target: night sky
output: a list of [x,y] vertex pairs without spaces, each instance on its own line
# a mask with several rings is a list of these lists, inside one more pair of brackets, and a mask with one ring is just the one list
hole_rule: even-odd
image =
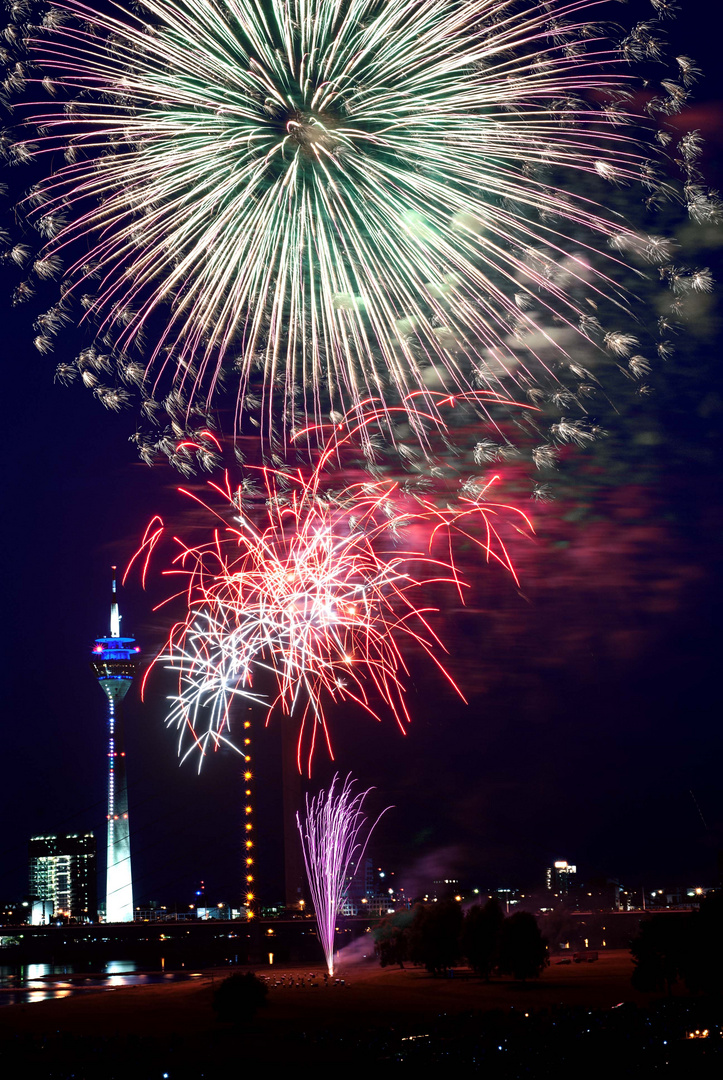
[[[719,478],[721,303],[718,296],[685,352],[687,369],[663,444],[651,448],[645,482],[626,464],[628,449],[620,437],[612,442],[621,475],[615,485],[586,484],[580,469],[574,494],[534,511],[539,539],[515,552],[522,586],[483,565],[471,575],[473,599],[466,611],[444,611],[439,627],[451,653],[447,664],[469,696],[468,706],[458,701],[428,664],[413,656],[409,700],[414,722],[405,738],[390,718],[380,723],[342,708],[330,714],[336,764],[319,751],[312,787],[329,780],[335,768],[377,788],[369,808],[394,804],[375,837],[372,853],[413,892],[441,870],[479,886],[542,886],[544,867],[559,857],[576,864],[582,876],[611,875],[630,885],[714,884],[723,841],[722,746],[718,682],[721,506]],[[38,356],[26,311],[9,307],[9,287],[2,291],[4,430],[2,565],[4,673],[0,767],[0,898],[19,899],[27,887],[27,840],[36,833],[93,829],[103,843],[105,823],[105,702],[88,665],[93,638],[108,631],[110,564],[127,564],[151,515],[179,512],[178,477],[169,466],[141,464],[128,440],[134,429],[134,413],[109,414],[78,384],[69,389],[53,384],[54,358]],[[165,685],[159,676],[142,704],[136,687],[126,701],[132,849],[136,900],[190,901],[201,878],[212,900],[240,897],[240,759],[230,751],[206,762],[199,777],[192,761],[179,768],[174,734],[163,727]],[[678,51],[691,53],[706,70],[693,106],[675,123],[702,130],[708,141],[704,166],[714,187],[719,183],[723,99],[717,32],[711,33],[708,0],[688,0],[672,33]],[[279,896],[278,723],[254,735],[260,786],[261,894]],[[121,594],[123,632],[136,634],[146,664],[164,640],[165,615],[151,612],[163,589],[142,590],[136,576]],[[694,261],[720,270],[720,238]]]

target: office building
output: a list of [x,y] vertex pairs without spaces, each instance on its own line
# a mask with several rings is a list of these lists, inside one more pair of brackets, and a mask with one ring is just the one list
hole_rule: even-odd
[[97,915],[96,880],[96,842],[92,831],[82,834],[62,834],[33,837],[29,843],[29,891],[31,908],[31,924],[42,925],[54,919],[62,918],[82,922],[94,921]]

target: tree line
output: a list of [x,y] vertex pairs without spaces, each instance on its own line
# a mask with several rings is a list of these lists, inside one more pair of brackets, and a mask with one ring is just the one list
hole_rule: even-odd
[[464,959],[476,974],[488,981],[494,975],[510,975],[518,981],[539,977],[547,962],[547,945],[532,914],[521,911],[505,917],[498,900],[490,898],[485,905],[474,905],[464,912],[457,901],[444,901],[417,905],[410,911],[396,912],[381,920],[374,930],[375,949],[382,967],[396,964],[402,968],[406,962],[423,966],[434,975],[445,974]]
[[710,893],[701,903],[699,910],[684,915],[676,912],[654,914],[648,921],[641,924],[639,935],[632,943],[631,950],[635,963],[632,981],[635,988],[642,991],[666,991],[670,994],[675,983],[683,983],[691,994],[720,995],[723,988],[723,892]]

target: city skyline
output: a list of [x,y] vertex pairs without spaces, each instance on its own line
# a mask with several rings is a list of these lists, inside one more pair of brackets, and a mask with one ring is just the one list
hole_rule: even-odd
[[[487,786],[486,802],[491,813],[479,815],[478,861],[483,865],[487,861],[498,868],[497,874],[488,875],[500,879],[514,874],[514,867],[535,862],[541,865],[560,850],[573,851],[576,861],[594,862],[596,847],[599,854],[599,870],[628,876],[639,860],[626,853],[623,838],[624,821],[618,819],[617,826],[623,858],[615,859],[614,844],[604,838],[605,824],[609,835],[615,836],[615,829],[598,820],[590,794],[584,817],[603,835],[603,842],[593,845],[576,822],[565,821],[566,800],[571,801],[589,785],[587,781],[601,765],[609,772],[616,768],[615,756],[604,751],[605,733],[600,731],[579,732],[573,716],[566,716],[561,727],[576,744],[572,749],[572,763],[551,774],[551,789],[546,798],[547,827],[544,836],[528,837],[526,817],[521,808],[511,814],[505,814],[505,784],[513,785],[511,763],[504,768],[504,775],[491,777],[480,756],[481,782],[470,784],[473,790],[445,807],[445,815],[453,808],[452,821],[448,816],[446,836],[439,826],[439,816],[426,810],[419,786],[423,784],[435,806],[445,799],[444,785],[438,771],[443,767],[447,776],[455,776],[449,742],[445,742],[445,728],[454,724],[470,738],[470,746],[484,746],[487,754],[500,754],[500,747],[508,746],[503,725],[504,717],[497,712],[486,716],[483,739],[479,730],[465,725],[465,709],[456,706],[448,723],[435,722],[435,717],[418,713],[408,736],[403,739],[391,726],[369,725],[365,749],[372,764],[364,769],[364,779],[376,782],[380,789],[380,798],[400,803],[399,788],[405,791],[406,805],[402,817],[418,851],[406,869],[414,872],[414,863],[436,855],[452,869],[459,857],[454,848],[459,842],[469,850],[474,847],[476,829],[471,829],[476,793]],[[182,892],[191,886],[197,877],[212,878],[208,865],[213,860],[190,857],[185,868],[177,862],[182,848],[168,822],[177,814],[186,822],[194,819],[205,824],[221,863],[226,857],[219,849],[233,842],[233,790],[236,785],[236,763],[232,754],[210,763],[200,778],[196,777],[194,768],[178,769],[175,759],[175,741],[163,726],[164,713],[163,692],[155,688],[143,706],[136,698],[128,706],[133,761],[139,772],[132,801],[140,800],[145,836],[141,833],[139,857],[143,864],[145,841],[152,846],[151,830],[157,830],[159,839],[164,836],[176,850],[166,893]],[[712,874],[716,848],[710,844],[716,824],[716,807],[710,805],[710,795],[715,792],[712,762],[707,753],[700,752],[700,770],[692,769],[680,775],[674,795],[674,808],[660,790],[661,781],[636,778],[634,770],[627,770],[628,789],[615,788],[616,797],[630,800],[644,819],[649,814],[657,824],[646,852],[647,868],[644,862],[639,872],[643,876],[660,872],[670,861],[665,852],[665,835],[676,837],[674,848],[679,854],[682,877],[695,868],[703,874],[707,855]],[[104,803],[102,768],[103,749],[93,728],[99,719],[97,692],[91,685],[92,696],[85,692],[86,670],[77,650],[90,635],[83,625],[61,666],[66,684],[69,677],[69,667],[73,664],[74,703],[83,702],[84,723],[76,744],[68,748],[68,735],[61,724],[49,728],[46,735],[58,740],[66,778],[60,791],[42,808],[36,804],[30,827],[15,842],[16,850],[22,850],[29,833],[68,827],[87,827],[98,822]],[[664,674],[662,670],[648,675],[648,687],[657,692],[650,714],[632,735],[627,729],[630,714],[620,716],[608,726],[608,732],[622,749],[634,742],[639,761],[663,762],[670,768],[674,751],[682,734],[673,715],[659,728],[660,709],[670,707],[659,687],[649,685]],[[85,612],[92,607],[97,611],[95,623],[99,624],[102,607],[98,602],[109,560],[102,558],[96,572],[98,587],[94,595],[79,598],[75,584],[68,589],[68,601]],[[139,591],[128,598],[127,621],[135,628],[149,602]],[[531,782],[533,762],[524,759],[518,763],[522,775],[518,779],[518,789]],[[698,711],[704,707],[713,672],[710,666],[707,686],[698,682]],[[18,882],[24,875],[21,862],[3,884],[3,894],[13,891],[12,876]],[[80,776],[87,776],[94,771],[91,787],[95,792],[94,802],[84,800],[80,793],[87,790]],[[666,736],[668,753],[661,755],[652,745],[646,748],[645,742],[654,738]],[[232,887],[233,869],[227,862],[226,878],[220,877],[217,888],[222,892]],[[681,708],[687,699],[687,688],[682,671],[678,677],[678,703]],[[272,731],[257,739],[257,755],[264,757],[264,736],[269,747],[276,734]],[[485,698],[479,698],[470,705],[466,715],[470,718],[485,707]],[[555,769],[552,749],[540,743],[538,734],[537,748],[544,751],[546,763]],[[353,733],[343,729],[338,735],[342,754]],[[510,860],[501,847],[518,848],[522,857]],[[146,616],[143,632],[144,640],[150,640],[151,619]],[[141,890],[147,896],[153,896],[159,886],[151,884]],[[329,769],[329,763],[323,762],[317,775],[318,781]],[[382,834],[382,839],[392,852],[395,844]],[[173,800],[174,810],[165,809],[169,793]],[[150,804],[158,807],[156,813],[144,814]],[[53,809],[63,805],[61,819],[57,818]],[[398,828],[391,818],[389,832],[396,833]],[[377,740],[377,753],[369,745],[369,739]],[[501,797],[502,805],[495,808],[495,794]],[[694,685],[690,689],[694,708],[696,689]],[[189,805],[195,801],[198,805],[196,816]],[[712,663],[705,653],[700,659],[702,663]],[[227,825],[220,833],[218,821],[226,821]],[[530,853],[536,848],[540,857],[533,860]],[[378,755],[382,758],[384,767],[373,761]],[[428,830],[428,839],[418,836],[422,830]],[[71,777],[77,768],[78,781],[74,784]],[[464,808],[465,802],[473,804],[469,814]],[[456,776],[466,775],[457,765]],[[664,778],[666,792],[670,790],[669,780]],[[516,824],[517,832],[510,833],[509,827]],[[695,852],[693,861],[689,859],[691,848]],[[437,759],[430,769],[426,762]],[[490,844],[493,848],[493,858],[489,859]],[[671,826],[670,816],[679,820]],[[683,654],[680,662],[683,667],[686,659]],[[161,643],[156,625],[156,640]],[[650,800],[645,808],[645,793]],[[83,766],[78,767],[78,753]],[[345,726],[337,721],[337,729]],[[551,802],[555,813],[550,813]]]
[[[380,858],[412,881],[433,864],[452,874],[460,864],[475,863],[486,881],[518,881],[532,866],[542,868],[563,855],[577,865],[656,888],[667,867],[676,879],[712,881],[723,838],[723,815],[718,780],[722,736],[716,714],[720,561],[717,549],[720,514],[712,436],[721,386],[707,383],[722,320],[713,313],[709,335],[694,340],[696,393],[684,402],[689,420],[672,419],[665,438],[688,442],[690,467],[670,476],[661,447],[649,450],[654,500],[644,502],[645,486],[632,466],[625,472],[625,448],[611,441],[610,459],[626,481],[603,496],[579,483],[574,496],[532,509],[540,539],[519,548],[521,590],[498,575],[478,576],[468,608],[444,612],[452,654],[445,659],[467,692],[469,706],[461,704],[411,656],[411,729],[405,738],[388,720],[378,724],[349,708],[334,714],[336,762],[319,756],[312,787],[318,791],[338,769],[377,787],[371,811],[395,803],[374,841]],[[0,763],[0,806],[8,822],[0,863],[0,897],[23,893],[28,837],[58,831],[103,830],[106,809],[102,707],[83,652],[104,629],[108,566],[127,564],[152,513],[174,509],[179,476],[163,464],[151,469],[135,460],[131,414],[103,413],[89,395],[53,384],[53,363],[36,358],[22,313],[11,308],[6,287],[3,312],[12,359],[6,375],[9,400],[2,506],[20,520],[3,534],[7,605],[3,625],[5,752]],[[201,877],[214,894],[242,895],[238,761],[232,751],[216,755],[197,777],[194,765],[177,766],[175,736],[163,726],[170,687],[161,673],[150,681],[143,704],[135,684],[126,701],[137,899],[190,895]],[[698,1],[675,28],[681,47],[701,61],[705,76],[686,122],[709,140],[704,163],[714,187],[719,183],[719,104],[721,82],[714,51],[694,19],[706,10]],[[132,578],[123,595],[124,623],[143,644],[143,671],[163,642],[172,612],[152,611],[161,596]],[[279,876],[280,829],[272,795],[275,778],[258,794],[259,884]],[[273,778],[280,724],[254,732],[254,764]],[[714,266],[720,255],[713,247],[702,256]]]

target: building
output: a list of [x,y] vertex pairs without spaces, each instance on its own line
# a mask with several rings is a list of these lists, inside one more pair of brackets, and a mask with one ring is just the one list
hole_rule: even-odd
[[96,874],[96,842],[93,832],[82,834],[63,834],[33,837],[29,843],[29,893],[32,906],[31,921],[33,925],[41,925],[54,918],[65,918],[80,922],[91,922],[97,918]]
[[129,827],[127,781],[123,715],[123,702],[136,672],[136,655],[139,651],[134,638],[120,636],[120,620],[114,566],[113,569],[110,627],[110,636],[95,640],[91,666],[108,701],[108,812],[106,893],[105,912],[106,922],[131,922],[134,916]]
[[351,861],[346,892],[342,902],[341,913],[346,916],[367,915],[381,916],[410,906],[403,888],[395,887],[395,872],[382,870],[374,865],[372,858],[367,856],[360,864]]
[[349,865],[349,877],[347,881],[346,897],[348,901],[358,906],[362,900],[369,900],[381,894],[382,886],[386,884],[384,871],[375,868],[371,857],[366,856],[360,864],[352,860]]
[[545,880],[547,890],[557,897],[566,896],[570,891],[571,887],[574,887],[577,868],[564,860],[554,861],[553,866],[546,869]]

